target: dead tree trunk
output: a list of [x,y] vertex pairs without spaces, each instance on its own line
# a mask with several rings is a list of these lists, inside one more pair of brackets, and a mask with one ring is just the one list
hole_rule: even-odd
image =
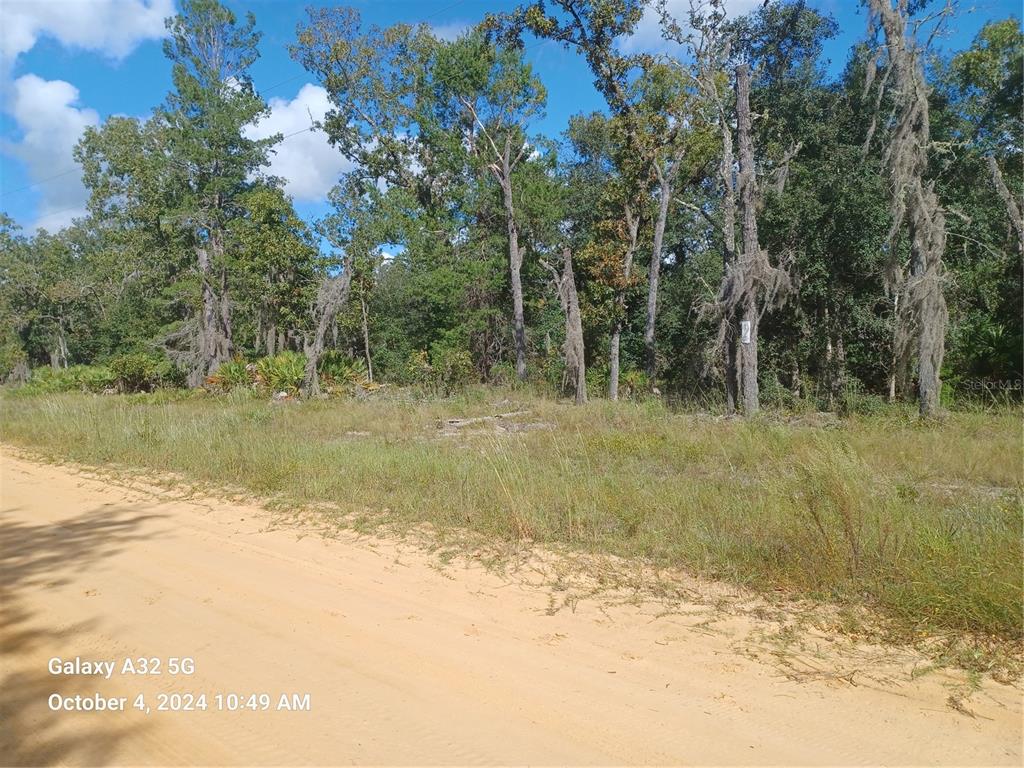
[[565,381],[572,386],[572,395],[579,407],[587,401],[587,367],[583,342],[583,318],[580,312],[580,298],[575,287],[575,275],[572,270],[572,251],[565,247],[562,251],[562,274],[558,294],[562,304],[562,310],[565,314],[565,343],[563,350],[565,357]]
[[54,347],[50,351],[50,358],[51,366],[54,370],[67,369],[69,360],[69,350],[67,344],[64,318],[62,313],[56,317],[56,331],[54,341]]
[[319,360],[323,353],[327,334],[333,325],[338,314],[345,306],[350,292],[352,273],[350,262],[346,260],[340,274],[333,276],[326,276],[320,286],[313,315],[315,326],[311,337],[306,338],[303,343],[306,362],[303,386],[303,394],[308,397],[315,397],[321,394],[318,369]]
[[572,262],[572,250],[564,246],[562,256],[562,270],[560,275],[553,266],[545,264],[552,274],[565,319],[565,339],[563,345],[563,353],[565,364],[565,374],[563,378],[563,387],[571,386],[576,405],[587,403],[585,359],[584,341],[581,316]]
[[752,134],[752,122],[749,103],[750,81],[749,66],[744,64],[736,68],[737,86],[737,134],[739,169],[739,190],[742,221],[743,254],[741,268],[750,275],[744,281],[746,287],[740,323],[740,343],[737,356],[744,415],[750,417],[759,411],[758,366],[758,328],[760,316],[754,273],[763,257],[758,241],[756,214],[756,184]]
[[943,292],[944,272],[943,259],[946,236],[945,219],[932,183],[925,182],[930,141],[928,91],[916,41],[907,33],[908,12],[906,3],[901,1],[894,7],[889,0],[867,0],[873,16],[878,20],[884,33],[888,52],[887,80],[891,75],[897,103],[897,121],[883,156],[892,189],[890,206],[892,219],[888,242],[893,243],[901,225],[906,222],[911,246],[911,260],[902,309],[897,319],[896,355],[903,360],[916,351],[918,366],[919,414],[930,418],[938,413],[941,388],[940,376],[948,315]]
[[657,303],[663,243],[675,178],[677,177],[681,163],[681,150],[678,150],[672,157],[668,168],[663,168],[658,161],[653,164],[658,183],[659,205],[654,225],[652,250],[649,268],[647,307],[644,338],[645,352],[645,371],[653,386],[657,371],[656,344],[655,345]]
[[506,216],[508,240],[510,282],[513,302],[513,332],[516,355],[516,373],[519,380],[525,380],[527,375],[527,348],[521,270],[524,255],[519,243],[519,234],[515,214],[511,174],[525,154],[529,144],[523,141],[516,155],[512,158],[512,132],[506,132],[501,149],[499,149],[500,139],[496,142],[485,123],[481,120],[472,102],[464,98],[459,98],[490,147],[493,159],[487,166],[501,187]]
[[1024,218],[1017,200],[1007,187],[995,157],[989,156],[987,161],[994,185],[1007,210],[1008,216],[1018,238],[1018,248],[1024,254]]
[[[722,214],[723,256],[723,274],[728,274],[734,267],[736,259],[736,242],[735,231],[736,209],[733,146],[733,136],[728,122],[723,114],[719,116],[723,150],[719,171],[723,188]],[[725,327],[725,333],[722,343],[723,361],[727,414],[734,414],[738,406],[738,383],[737,356],[738,341],[731,317]]]
[[[783,267],[773,267],[758,242],[757,219],[757,192],[749,100],[750,82],[749,66],[742,64],[736,68],[736,101],[739,166],[738,190],[742,229],[742,252],[730,259],[735,243],[732,225],[735,209],[731,206],[735,200],[731,175],[731,136],[726,128],[722,130],[724,139],[722,171],[725,176],[725,210],[723,227],[725,238],[725,269],[717,300],[707,308],[718,314],[719,326],[715,349],[725,355],[727,386],[727,406],[732,406],[736,395],[741,396],[744,416],[756,415],[759,407],[758,370],[758,334],[760,320],[767,309],[781,303],[792,287],[789,274]],[[729,381],[737,381],[737,391],[729,392]],[[735,379],[730,375],[734,369],[736,373]]]
[[501,187],[506,214],[508,242],[510,280],[513,304],[513,332],[516,357],[516,375],[521,380],[525,380],[527,375],[527,351],[521,271],[523,255],[519,242],[518,226],[515,217],[512,183],[512,170],[519,158],[513,160],[511,156],[511,136],[507,136],[499,159],[500,165],[494,163],[491,167]]
[[634,259],[637,248],[640,218],[634,214],[631,204],[627,203],[624,207],[624,212],[628,241],[623,261],[622,279],[616,290],[614,316],[610,343],[609,366],[609,400],[618,401],[618,395],[620,372],[620,356],[621,334],[624,321],[626,292],[631,278]]

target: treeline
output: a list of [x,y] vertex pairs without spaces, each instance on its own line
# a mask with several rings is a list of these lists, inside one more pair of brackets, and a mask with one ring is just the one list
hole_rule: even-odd
[[[696,1],[686,19],[672,18],[663,3],[644,0],[544,0],[486,20],[454,41],[440,40],[425,26],[365,27],[353,8],[311,9],[289,51],[328,92],[333,107],[319,128],[353,167],[331,192],[332,214],[312,223],[302,221],[267,164],[281,136],[256,141],[245,130],[269,110],[248,76],[261,42],[252,15],[241,21],[214,0],[190,0],[168,24],[173,89],[147,120],[115,116],[87,131],[75,151],[90,193],[89,214],[59,233],[22,234],[7,216],[0,223],[0,376],[21,382],[32,368],[103,364],[134,371],[151,359],[154,381],[202,386],[252,380],[258,358],[280,356],[291,386],[318,395],[325,364],[338,376],[399,383],[542,382],[577,399],[645,392],[718,401],[731,411],[755,414],[763,400],[844,410],[856,402],[915,398],[926,416],[953,394],[1018,392],[1022,373],[1022,79],[1024,39],[1018,19],[989,22],[966,51],[941,59],[927,45],[956,19],[951,5],[865,0],[872,27],[837,79],[828,77],[822,46],[837,33],[835,21],[799,1],[769,3],[747,17],[727,21],[720,0]],[[564,46],[586,60],[607,109],[573,116],[560,136],[537,136],[534,127],[548,102],[544,84],[524,57],[530,36]],[[648,8],[657,10],[669,54],[630,53],[626,43]]]

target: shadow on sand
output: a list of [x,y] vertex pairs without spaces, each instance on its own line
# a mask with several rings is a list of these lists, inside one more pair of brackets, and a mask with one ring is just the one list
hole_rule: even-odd
[[[80,715],[50,711],[46,700],[55,692],[63,696],[90,695],[96,691],[96,683],[88,677],[50,675],[46,665],[47,655],[41,648],[74,648],[76,636],[95,627],[96,619],[74,624],[45,624],[26,605],[26,596],[32,594],[36,602],[48,590],[67,584],[73,575],[93,568],[131,543],[158,535],[158,529],[145,525],[163,515],[147,514],[142,506],[107,505],[52,523],[26,523],[18,508],[0,508],[0,765],[108,764],[121,739],[141,731],[145,724],[128,725],[122,713],[91,713]],[[67,729],[68,717],[89,717],[89,728]]]

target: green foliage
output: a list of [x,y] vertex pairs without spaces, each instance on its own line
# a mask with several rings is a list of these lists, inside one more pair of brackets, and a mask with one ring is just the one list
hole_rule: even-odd
[[207,386],[224,391],[254,387],[256,383],[256,366],[241,359],[236,359],[221,365],[214,374],[207,378]]
[[442,345],[435,345],[432,349],[430,355],[430,367],[432,374],[432,383],[443,396],[449,396],[463,389],[476,380],[476,375],[470,354],[465,350]]
[[878,416],[898,414],[901,410],[901,405],[888,402],[887,398],[880,395],[865,391],[863,384],[855,378],[851,378],[847,382],[838,405],[838,410],[844,415]]
[[638,369],[630,368],[621,372],[620,377],[620,395],[630,399],[641,399],[650,394],[652,383],[646,373]]
[[275,393],[282,391],[291,394],[296,394],[300,391],[305,373],[306,359],[304,355],[288,350],[271,357],[261,358],[255,365],[256,377],[257,384]]
[[[521,272],[531,385],[555,393],[563,384],[561,308],[547,268],[564,246],[573,249],[591,398],[607,396],[610,336],[619,326],[623,398],[659,389],[675,400],[717,408],[723,398],[723,362],[715,351],[716,323],[707,310],[723,278],[722,121],[734,124],[733,66],[741,58],[753,64],[754,147],[758,165],[760,241],[773,263],[785,261],[797,287],[784,306],[771,308],[761,321],[759,351],[763,400],[774,409],[824,407],[857,414],[884,409],[893,367],[894,303],[885,275],[906,266],[910,246],[904,237],[886,247],[891,222],[878,116],[891,113],[892,87],[875,106],[868,45],[857,46],[840,78],[824,66],[823,45],[837,30],[825,14],[795,2],[773,3],[729,22],[712,12],[694,20],[723,47],[699,73],[685,56],[649,57],[622,45],[640,23],[645,5],[637,0],[576,4],[585,11],[575,19],[565,3],[535,3],[447,41],[422,26],[367,27],[353,8],[313,9],[290,52],[330,94],[324,130],[352,166],[329,196],[333,211],[320,222],[302,221],[281,183],[263,173],[276,137],[255,141],[246,129],[268,109],[248,77],[262,43],[254,21],[213,0],[190,0],[171,21],[165,46],[173,87],[148,120],[114,116],[85,132],[76,152],[90,196],[88,215],[59,233],[26,234],[0,214],[0,378],[23,364],[38,371],[118,360],[124,389],[169,386],[177,374],[150,374],[135,356],[163,347],[189,375],[189,384],[228,390],[256,386],[256,371],[228,358],[255,360],[277,349],[302,349],[316,326],[316,295],[323,278],[351,268],[352,294],[330,329],[321,372],[343,388],[357,385],[369,354],[375,380],[449,395],[476,381],[516,387],[508,224],[514,224],[525,256]],[[986,23],[968,49],[928,60],[933,165],[927,171],[947,212],[946,295],[950,317],[944,372],[946,406],[965,407],[1019,401],[1024,377],[1024,291],[1020,248],[989,168],[993,159],[1014,200],[1024,192],[1021,156],[1024,36],[1017,18]],[[609,109],[570,117],[563,136],[530,134],[547,98],[544,85],[517,42],[526,30],[565,45],[584,58]],[[657,171],[670,167],[682,151],[661,255],[656,382],[642,378],[646,283],[658,200]],[[229,315],[231,333],[205,365],[199,360],[204,285],[228,297],[213,315]],[[294,391],[298,364],[262,365],[290,369],[279,389]],[[510,201],[503,194],[503,150],[508,140]],[[81,388],[58,374],[51,387]]]
[[116,376],[108,366],[94,366],[76,365],[66,368],[54,369],[50,367],[41,367],[33,370],[29,381],[17,391],[22,394],[54,393],[65,392],[87,392],[97,394],[113,391],[117,383]]
[[15,370],[20,365],[27,365],[28,361],[28,357],[17,341],[11,340],[0,344],[0,381],[6,380]]
[[354,386],[363,384],[368,382],[368,371],[365,361],[360,358],[350,358],[335,350],[330,350],[321,357],[319,364],[319,371],[327,388],[333,385],[342,386]]
[[160,388],[170,388],[184,386],[184,375],[173,363],[164,357],[137,353],[116,356],[109,361],[108,367],[113,376],[115,385],[119,391],[127,393],[140,392],[151,392]]

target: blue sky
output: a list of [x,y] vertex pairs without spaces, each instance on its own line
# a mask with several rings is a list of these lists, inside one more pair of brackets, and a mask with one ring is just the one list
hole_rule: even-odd
[[[163,18],[174,11],[176,0],[3,0],[0,23],[0,208],[26,228],[60,229],[82,212],[85,196],[71,151],[82,131],[115,113],[143,117],[162,101],[170,86],[170,68],[162,53]],[[271,118],[252,129],[255,134],[292,133],[306,127],[327,108],[326,94],[286,52],[309,3],[278,0],[228,0],[227,4],[240,16],[251,9],[264,36],[253,74],[256,87],[272,104]],[[529,42],[526,53],[550,92],[547,111],[534,130],[556,137],[563,130],[570,115],[603,108],[583,61],[552,43]],[[285,178],[299,212],[310,219],[324,213],[326,192],[346,165],[319,133],[306,131],[281,143],[271,171]],[[472,0],[352,0],[348,3],[360,9],[366,23],[426,22],[441,36],[452,37],[490,11],[508,10],[517,3]],[[1020,0],[962,0],[960,15],[940,45],[949,51],[965,48],[986,21],[1020,15]],[[840,32],[825,50],[833,73],[841,72],[851,46],[864,35],[866,20],[857,0],[809,0],[809,5],[826,11],[839,22]],[[645,19],[631,46],[653,50],[662,46],[653,17]],[[742,13],[760,4],[758,0],[727,0],[732,13]],[[669,0],[670,4],[685,10],[689,0]]]

